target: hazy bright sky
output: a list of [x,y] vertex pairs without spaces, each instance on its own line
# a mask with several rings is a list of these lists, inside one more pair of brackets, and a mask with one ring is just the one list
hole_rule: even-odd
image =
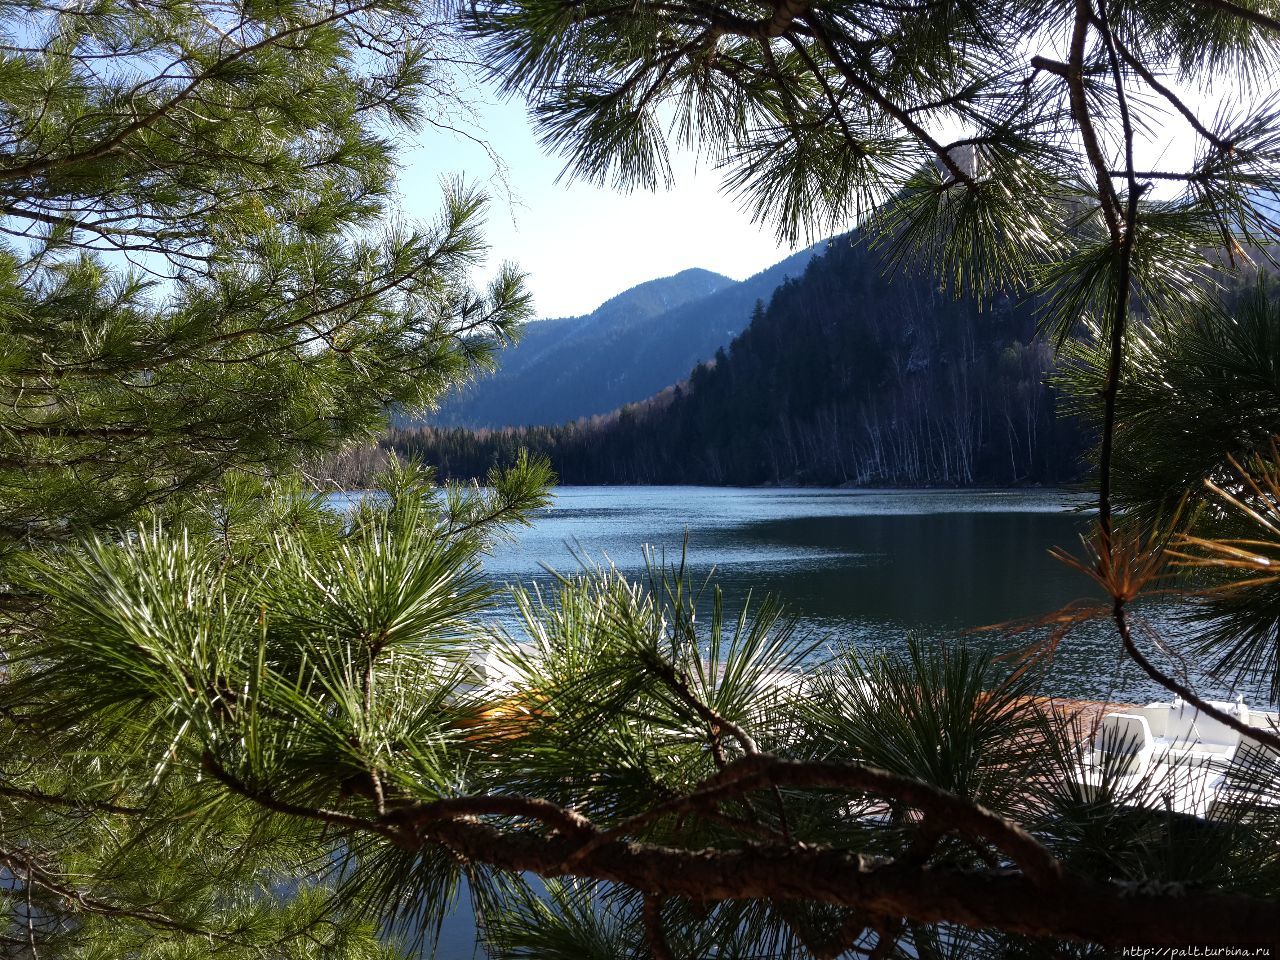
[[461,175],[486,187],[493,200],[487,233],[493,262],[512,260],[528,274],[539,318],[586,314],[607,299],[640,282],[699,266],[740,280],[786,257],[792,249],[778,244],[771,228],[754,226],[732,198],[719,193],[719,174],[705,164],[698,170],[691,157],[680,158],[676,187],[667,192],[626,194],[576,181],[556,181],[564,160],[543,150],[532,131],[523,102],[498,103],[492,94],[480,108],[479,122],[490,144],[507,165],[512,205],[503,186],[493,182],[494,165],[481,147],[458,136],[428,128],[417,138],[419,146],[405,154],[401,182],[405,214],[411,218],[430,218],[439,207],[441,175]]
[[[538,317],[582,315],[632,285],[699,266],[740,280],[786,257],[793,249],[779,244],[771,228],[756,225],[720,187],[720,174],[704,162],[700,170],[691,155],[676,158],[677,185],[669,191],[620,193],[566,178],[556,182],[565,162],[539,145],[522,99],[502,102],[494,91],[475,91],[477,113],[467,128],[479,130],[506,167],[506,182],[497,181],[494,162],[480,145],[452,132],[426,127],[404,153],[401,181],[403,212],[410,219],[431,219],[439,209],[441,176],[459,176],[485,187],[492,198],[487,234],[491,247],[491,267],[504,260],[513,261],[528,275]],[[1140,138],[1138,167],[1169,170],[1190,162],[1196,139],[1181,117],[1166,115]],[[1195,104],[1201,98],[1192,92],[1188,98]]]

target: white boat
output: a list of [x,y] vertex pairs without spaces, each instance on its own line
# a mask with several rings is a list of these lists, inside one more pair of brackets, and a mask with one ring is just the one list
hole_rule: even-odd
[[[1078,782],[1091,796],[1106,792],[1119,803],[1162,809],[1204,819],[1224,818],[1233,802],[1280,808],[1280,753],[1196,708],[1178,697],[1171,703],[1152,703],[1125,711],[1104,714],[1088,742],[1083,744]],[[1280,716],[1274,713],[1251,711],[1238,697],[1237,702],[1207,701],[1210,705],[1260,730],[1280,730]]]
[[[1199,711],[1195,706],[1178,698],[1171,703],[1153,703],[1104,714],[1092,728],[1076,759],[1075,781],[1087,796],[1107,795],[1118,804],[1161,809],[1203,819],[1227,817],[1233,804],[1247,804],[1244,816],[1250,816],[1261,806],[1280,813],[1280,752]],[[492,648],[477,652],[470,657],[471,687],[497,703],[509,699],[521,686],[521,672],[508,651]],[[1280,731],[1280,714],[1251,710],[1239,698],[1236,702],[1208,701],[1212,706],[1259,730]],[[808,677],[796,672],[777,671],[756,679],[762,690],[795,697],[806,693]]]

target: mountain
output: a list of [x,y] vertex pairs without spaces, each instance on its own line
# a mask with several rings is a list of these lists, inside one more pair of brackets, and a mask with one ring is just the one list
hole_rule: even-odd
[[492,463],[510,461],[521,446],[548,455],[564,483],[622,483],[984,485],[1060,482],[1078,477],[1087,437],[1079,425],[1058,415],[1058,396],[1044,381],[1054,362],[1053,348],[1036,336],[1036,304],[1009,294],[985,303],[953,296],[926,274],[901,272],[890,278],[881,257],[856,235],[835,240],[797,276],[780,286],[728,349],[694,368],[687,380],[608,415],[559,427],[471,432],[435,429],[394,433],[387,443],[403,452],[415,452],[450,476],[481,475]]
[[651,395],[687,375],[695,364],[710,357],[745,327],[755,301],[767,298],[788,275],[799,274],[817,250],[813,248],[796,254],[740,283],[709,271],[693,269],[631,288],[584,317],[545,320],[528,324],[521,342],[500,355],[498,372],[471,385],[429,418],[432,425],[486,427],[559,423],[608,412]]

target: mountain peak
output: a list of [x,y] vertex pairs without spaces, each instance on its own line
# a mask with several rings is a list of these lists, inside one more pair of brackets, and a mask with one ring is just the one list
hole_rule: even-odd
[[608,320],[625,311],[630,319],[638,313],[644,316],[652,316],[693,300],[709,295],[735,282],[730,278],[702,268],[689,268],[673,275],[642,282],[607,300],[584,318],[597,321]]
[[708,359],[746,325],[756,299],[767,299],[786,274],[798,274],[817,250],[811,247],[742,282],[705,269],[693,268],[638,284],[614,296],[585,316],[537,321],[526,325],[519,343],[500,354],[497,373],[478,382],[451,398],[430,419],[434,424],[487,427],[521,424],[553,424],[605,412],[629,402],[640,400],[686,377],[697,362]]

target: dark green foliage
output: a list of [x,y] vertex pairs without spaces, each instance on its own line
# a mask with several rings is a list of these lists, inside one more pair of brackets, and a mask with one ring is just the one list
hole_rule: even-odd
[[[1117,498],[1131,521],[1176,528],[1195,538],[1192,542],[1175,541],[1175,547],[1211,557],[1187,583],[1209,591],[1191,598],[1180,613],[1188,630],[1187,647],[1225,682],[1264,680],[1280,692],[1280,613],[1274,581],[1267,568],[1271,555],[1276,487],[1275,443],[1280,415],[1280,307],[1274,276],[1263,274],[1222,303],[1206,306],[1173,324],[1148,323],[1133,333],[1126,358],[1127,388],[1119,399],[1114,472]],[[1085,417],[1096,411],[1101,362],[1097,348],[1081,341],[1071,348],[1061,379],[1075,409]]]
[[[486,637],[477,617],[490,607],[491,590],[476,580],[477,558],[491,541],[545,503],[546,469],[529,464],[493,480],[490,492],[435,486],[429,473],[402,469],[385,478],[383,495],[343,514],[289,489],[230,490],[227,511],[205,526],[171,537],[163,528],[139,529],[122,542],[99,541],[28,563],[30,586],[40,586],[54,606],[37,643],[9,642],[4,700],[21,706],[21,731],[39,730],[49,755],[6,781],[4,857],[15,871],[30,857],[51,879],[29,884],[50,911],[54,926],[37,929],[40,956],[178,956],[211,933],[229,957],[255,957],[265,939],[290,943],[288,956],[352,958],[395,955],[373,935],[402,915],[415,931],[440,915],[462,874],[447,857],[411,857],[360,838],[266,816],[254,799],[272,795],[317,804],[370,794],[370,772],[399,757],[378,782],[386,792],[449,790],[458,771],[447,756],[462,743],[473,702],[460,689],[467,657]],[[41,795],[63,796],[77,830],[45,834],[66,815],[31,801]],[[75,895],[103,904],[100,918],[75,908]],[[10,750],[32,750],[15,736]],[[33,829],[37,844],[18,842]]]
[[[1039,714],[1032,697],[1038,687],[1035,672],[1009,673],[978,647],[933,650],[911,640],[904,656],[865,660],[851,656],[842,658],[834,670],[818,678],[807,727],[817,739],[822,757],[830,759],[861,759],[880,768],[926,782],[1013,816],[1021,794],[1019,783],[1029,759],[1019,744],[1035,732]],[[828,709],[833,702],[843,705],[838,711]]]
[[[1280,308],[1274,275],[1262,274],[1252,286],[1245,285],[1228,300],[1204,306],[1176,325],[1152,322],[1135,331],[1128,347],[1126,377],[1130,385],[1118,402],[1120,422],[1117,437],[1115,472],[1118,498],[1126,509],[1147,520],[1172,511],[1182,497],[1190,496],[1194,508],[1211,495],[1204,485],[1206,481],[1226,482],[1233,472],[1228,458],[1244,461],[1267,450],[1280,420]],[[1092,391],[1102,375],[1098,349],[1083,340],[1072,349],[1062,378],[1079,413],[1096,413],[1097,397]]]
[[[278,476],[284,466],[370,435],[387,405],[425,406],[485,362],[528,307],[512,270],[474,294],[478,197],[452,189],[436,230],[384,233],[395,127],[450,87],[432,80],[436,27],[416,5],[102,3],[87,7],[0,0],[0,196],[6,241],[0,271],[4,589],[0,851],[5,948],[35,957],[380,957],[373,929],[431,932],[466,884],[500,954],[582,951],[659,957],[1056,956],[1139,942],[1277,941],[1276,751],[1243,751],[1231,770],[1231,803],[1191,821],[1106,770],[1098,789],[1081,789],[1082,726],[1037,698],[1033,672],[979,650],[922,649],[877,660],[843,650],[826,664],[768,600],[733,616],[680,568],[634,585],[606,568],[562,580],[552,597],[522,596],[524,623],[509,637],[484,624],[490,598],[476,566],[492,539],[545,502],[548,467],[526,458],[481,486],[439,488],[430,473],[398,467],[346,516]],[[1031,436],[1051,422],[1033,328],[1110,344],[1092,376],[1103,405],[1098,562],[1079,566],[1108,591],[1121,643],[1141,663],[1125,609],[1160,567],[1160,530],[1132,539],[1113,523],[1111,441],[1136,324],[1166,336],[1205,316],[1205,280],[1260,252],[1280,174],[1275,104],[1251,95],[1280,57],[1274,2],[757,3],[753,0],[483,0],[464,13],[491,66],[531,99],[545,136],[582,176],[627,185],[663,182],[672,136],[727,164],[730,184],[786,237],[859,218],[863,233],[779,293],[737,343],[661,409],[621,411],[618,435],[660,428],[633,449],[660,465],[710,449],[703,472],[792,480],[848,430],[866,430],[870,451],[833,468],[843,479],[973,482],[1008,452],[1012,474],[1051,475]],[[1252,576],[1274,562],[1280,485],[1263,460],[1242,465],[1207,513],[1262,521],[1256,539],[1178,539],[1185,561]],[[1209,121],[1188,120],[1200,146],[1190,171],[1136,170],[1133,129],[1187,109],[1158,79],[1168,73],[1184,84],[1234,83],[1242,102]],[[882,282],[883,263],[940,268],[947,290]],[[1208,336],[1199,346],[1258,367],[1271,342]],[[1233,360],[1178,383],[1226,409],[1220,379]],[[1210,640],[1225,669],[1257,658],[1260,631],[1234,647]],[[506,667],[504,686],[481,687],[467,667],[477,651]],[[555,888],[545,910],[524,887],[530,874],[592,881]],[[1148,196],[1153,181],[1179,184],[1170,199]],[[1272,608],[1256,598],[1243,609],[1261,623]],[[1270,572],[1243,584],[1275,589]]]
[[431,50],[445,35],[415,3],[265,7],[173,2],[98,6],[87,16],[58,4],[8,0],[1,5],[0,92],[0,386],[7,398],[0,436],[1,525],[8,541],[58,537],[78,528],[125,522],[142,507],[206,493],[230,468],[277,471],[378,431],[388,404],[423,408],[482,367],[529,307],[515,270],[503,267],[487,291],[473,290],[470,275],[482,257],[483,196],[462,185],[449,185],[437,224],[397,227],[383,217],[394,183],[393,138],[448,90],[447,63]]
[[[483,195],[462,184],[446,184],[437,222],[413,226],[392,223],[396,141],[428,117],[457,109],[454,39],[434,8],[411,0],[354,4],[0,0],[0,490],[0,605],[5,697],[26,686],[27,700],[4,714],[0,755],[0,861],[4,869],[0,953],[21,958],[250,958],[372,960],[398,955],[377,937],[382,919],[339,890],[342,846],[263,818],[248,800],[212,809],[200,763],[175,770],[176,755],[143,756],[162,739],[163,718],[211,693],[204,729],[252,694],[227,686],[229,665],[247,657],[247,634],[262,639],[264,569],[278,570],[271,599],[299,634],[364,627],[394,647],[403,628],[452,637],[486,597],[466,576],[495,521],[516,518],[536,503],[547,476],[539,467],[514,471],[486,495],[438,491],[439,508],[419,508],[416,533],[393,533],[383,512],[369,511],[350,526],[291,475],[300,462],[377,434],[390,404],[422,409],[482,368],[529,310],[518,273],[503,266],[483,291],[472,284],[483,257]],[[303,754],[235,771],[252,781],[272,770],[309,790],[308,759],[350,776],[355,725]],[[51,616],[43,578],[82,584],[95,557],[110,581]],[[362,662],[318,643],[293,664],[324,662],[327,683]],[[315,620],[316,570],[343,582],[328,620]],[[434,729],[434,714],[423,704],[398,716],[397,737]],[[424,477],[401,473],[388,480],[417,501]],[[416,555],[375,571],[368,562],[396,547]],[[205,684],[193,686],[192,655],[217,665]],[[450,576],[465,584],[454,598],[431,591]],[[431,613],[405,603],[405,591],[429,595]],[[101,659],[82,642],[92,637],[118,652]]]
[[[957,652],[911,644],[903,654],[866,658],[848,650],[823,663],[768,602],[729,617],[714,589],[689,580],[681,570],[655,570],[649,584],[631,584],[606,569],[564,580],[554,600],[525,595],[521,635],[507,639],[456,628],[484,604],[467,586],[468,568],[444,562],[439,550],[462,549],[454,507],[430,490],[401,482],[401,496],[365,505],[341,524],[317,518],[311,534],[241,532],[240,543],[265,543],[271,558],[253,567],[225,562],[223,539],[193,534],[181,541],[145,536],[123,545],[97,544],[59,566],[34,569],[59,611],[37,661],[16,660],[5,703],[42,703],[46,729],[90,720],[139,763],[102,771],[115,796],[184,792],[187,831],[223,823],[238,810],[262,828],[286,823],[309,858],[299,876],[337,881],[341,901],[432,929],[465,876],[491,918],[484,931],[497,957],[645,955],[640,896],[605,885],[554,882],[545,893],[427,850],[408,850],[360,830],[377,821],[380,804],[406,810],[446,798],[532,796],[568,803],[600,826],[616,825],[712,780],[721,764],[758,747],[779,758],[871,764],[1025,821],[1081,874],[1103,881],[1188,882],[1217,856],[1233,863],[1210,873],[1217,889],[1266,889],[1273,866],[1267,823],[1246,794],[1236,815],[1207,826],[1155,810],[1129,811],[1072,792],[1070,782],[1084,730],[1043,711],[1034,672],[1016,670],[975,646]],[[759,831],[889,858],[917,848],[937,868],[982,869],[986,852],[945,830],[924,840],[910,805],[868,794],[793,789],[726,800],[709,812],[650,817],[637,838],[671,847],[736,850]],[[677,956],[704,956],[713,943],[726,958],[799,957],[838,931],[849,914],[819,905],[759,902],[700,906],[673,901],[660,909]],[[490,648],[517,673],[510,719],[478,725],[468,718],[484,705],[455,666],[478,644]],[[182,617],[191,597],[246,614],[223,619],[218,644],[204,644],[180,624],[209,624],[209,616]],[[108,675],[118,666],[133,683],[103,683],[98,693],[48,684],[54,674]],[[372,546],[380,560],[362,578],[326,575],[336,557],[358,569]],[[922,926],[902,931],[908,942],[961,935]],[[299,608],[293,593],[327,581],[338,585]],[[288,810],[322,812],[296,819],[277,815]],[[399,591],[382,586],[398,570]],[[746,838],[735,825],[755,824]]]
[[1036,336],[1036,302],[1008,293],[985,305],[943,294],[929,278],[913,274],[891,276],[883,257],[855,237],[835,240],[801,275],[778,288],[766,309],[759,303],[748,328],[711,362],[695,368],[687,381],[612,415],[552,428],[471,432],[433,428],[394,430],[382,443],[386,448],[432,461],[449,477],[477,476],[526,447],[550,457],[563,483],[617,483],[998,485],[1065,482],[1080,476],[1086,431],[1058,414],[1057,393],[1042,382],[1054,363],[1052,347]]

